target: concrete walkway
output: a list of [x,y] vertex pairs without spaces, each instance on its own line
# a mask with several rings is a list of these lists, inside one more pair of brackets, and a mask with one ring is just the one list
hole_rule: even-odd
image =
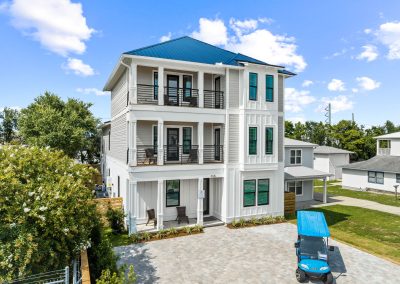
[[[371,201],[367,200],[360,199],[342,196],[330,196],[328,199],[328,203],[324,204],[325,203],[310,204],[310,207],[321,207],[325,206],[338,205],[353,206],[360,207],[368,209],[380,211],[393,214],[400,216],[400,207],[386,205]],[[317,200],[322,200],[322,193],[315,192],[313,197]]]

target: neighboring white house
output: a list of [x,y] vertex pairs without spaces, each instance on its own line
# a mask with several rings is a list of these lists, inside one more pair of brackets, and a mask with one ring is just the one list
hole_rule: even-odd
[[326,178],[330,176],[330,173],[314,169],[314,150],[318,145],[311,143],[286,138],[284,139],[285,151],[285,184],[286,182],[285,190],[291,192],[295,192],[296,196],[296,202],[309,201],[314,199],[314,179],[323,179],[324,181],[323,202],[326,203],[327,197]]
[[163,228],[164,222],[177,219],[177,206],[185,206],[188,218],[196,218],[198,224],[203,224],[204,216],[212,216],[227,223],[236,218],[269,215],[284,215],[284,154],[283,147],[284,125],[284,78],[296,75],[278,66],[272,65],[241,54],[236,54],[188,37],[184,37],[123,53],[103,89],[111,92],[111,123],[103,128],[102,176],[112,184],[112,196],[123,196],[124,209],[134,225],[146,223],[148,209],[154,209],[158,220],[157,229]]
[[328,180],[333,179],[342,179],[342,166],[350,163],[350,154],[355,153],[350,151],[328,146],[317,146],[314,151],[314,169],[318,170],[332,174],[332,176],[328,177]]
[[344,166],[342,171],[342,185],[344,188],[357,189],[373,189],[394,192],[394,185],[400,185],[400,132],[397,132],[376,137],[377,141],[377,156],[365,161],[359,162]]

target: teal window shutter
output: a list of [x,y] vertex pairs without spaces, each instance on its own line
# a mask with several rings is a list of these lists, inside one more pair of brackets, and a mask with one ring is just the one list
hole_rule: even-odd
[[269,190],[270,180],[268,179],[260,179],[258,180],[257,195],[257,205],[268,205],[269,203]]
[[243,189],[244,196],[243,197],[243,205],[244,207],[255,206],[256,187],[256,180],[244,180]]
[[190,127],[183,127],[183,154],[190,154],[191,146],[192,148],[192,128]]
[[273,128],[271,127],[267,127],[265,131],[265,154],[271,155],[272,153],[273,155]]
[[273,97],[274,89],[274,76],[272,75],[266,75],[266,101],[269,102],[273,102],[274,96]]
[[257,90],[258,78],[258,74],[256,73],[249,73],[249,100],[257,101]]
[[249,130],[249,155],[256,155],[257,153],[257,127],[250,127]]

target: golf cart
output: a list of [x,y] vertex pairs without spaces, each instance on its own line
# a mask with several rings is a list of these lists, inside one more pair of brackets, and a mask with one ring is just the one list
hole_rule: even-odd
[[298,211],[297,216],[298,238],[295,244],[296,252],[298,263],[298,267],[296,271],[296,279],[301,283],[305,282],[309,276],[310,278],[322,280],[325,284],[329,284],[333,283],[333,275],[332,275],[328,260],[328,250],[333,252],[334,248],[333,246],[328,246],[328,238],[330,234],[323,212],[309,211]]

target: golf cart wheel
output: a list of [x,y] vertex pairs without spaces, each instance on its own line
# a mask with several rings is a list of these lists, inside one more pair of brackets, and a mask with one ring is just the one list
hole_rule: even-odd
[[330,272],[326,275],[325,279],[324,284],[332,284],[333,282],[333,276],[331,272]]
[[306,281],[306,275],[304,271],[298,268],[296,270],[296,278],[298,282],[302,283]]

